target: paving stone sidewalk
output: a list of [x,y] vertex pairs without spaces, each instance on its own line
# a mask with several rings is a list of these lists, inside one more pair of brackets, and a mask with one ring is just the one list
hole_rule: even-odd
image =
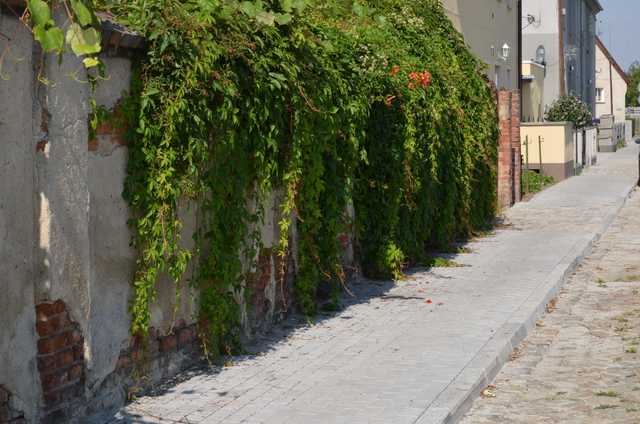
[[505,223],[494,235],[469,243],[470,253],[457,255],[454,259],[465,267],[414,270],[406,280],[397,283],[360,281],[351,286],[357,298],[347,299],[347,307],[339,313],[319,318],[314,326],[282,326],[251,347],[256,354],[235,359],[231,366],[197,371],[182,376],[183,381],[152,396],[140,398],[113,416],[94,422],[105,423],[262,423],[284,424],[433,423],[456,422],[479,392],[492,380],[513,349],[534,325],[546,304],[592,243],[611,223],[637,180],[638,149],[636,145],[603,157],[597,167],[548,189],[529,202],[518,205],[507,212]]
[[635,192],[614,222],[563,288],[557,300],[532,333],[513,354],[511,360],[503,369],[484,398],[477,399],[462,424],[535,424],[640,423],[640,368],[639,364],[640,324],[640,190]]

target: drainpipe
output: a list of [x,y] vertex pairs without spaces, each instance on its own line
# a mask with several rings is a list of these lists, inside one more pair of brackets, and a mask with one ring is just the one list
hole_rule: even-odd
[[613,85],[612,78],[613,72],[611,60],[607,60],[609,61],[610,81],[610,89],[609,98],[611,115],[613,116],[614,115],[613,96]]
[[566,94],[566,89],[565,84],[566,78],[565,67],[564,44],[564,35],[565,17],[563,13],[564,5],[564,0],[558,0],[558,17],[559,39],[559,57],[560,79],[560,95],[562,96]]
[[522,85],[522,48],[523,44],[522,41],[523,37],[522,30],[522,0],[517,0],[517,12],[518,16],[517,21],[517,37],[518,39],[517,43],[518,49],[517,62],[517,86],[519,91],[520,109],[520,120],[522,121],[523,106]]

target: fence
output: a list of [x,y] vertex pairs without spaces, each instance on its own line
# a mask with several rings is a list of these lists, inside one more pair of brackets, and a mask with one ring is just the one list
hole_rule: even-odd
[[576,173],[577,173],[586,168],[595,164],[597,160],[597,141],[598,131],[596,127],[587,127],[589,128],[578,129],[574,130],[575,155],[574,162]]
[[603,152],[615,152],[620,145],[624,144],[626,123],[624,122],[615,122],[614,115],[602,115],[600,119],[598,135],[598,151]]
[[640,108],[628,108],[627,111],[626,119],[632,122],[632,133],[634,137],[639,136],[640,136]]
[[625,138],[625,123],[623,122],[616,122],[613,126],[613,136],[614,140],[613,140],[616,145],[619,146],[621,142],[624,142]]

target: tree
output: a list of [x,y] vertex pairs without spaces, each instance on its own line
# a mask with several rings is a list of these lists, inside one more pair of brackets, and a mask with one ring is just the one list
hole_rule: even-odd
[[640,92],[640,61],[634,61],[630,66],[627,72],[627,76],[629,81],[629,85],[626,96],[626,105],[629,107],[636,107],[640,106],[640,100],[639,102]]

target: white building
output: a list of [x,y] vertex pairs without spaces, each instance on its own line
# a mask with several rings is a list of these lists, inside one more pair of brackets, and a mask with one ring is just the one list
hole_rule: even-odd
[[596,105],[595,116],[599,118],[604,115],[613,115],[616,122],[620,123],[625,121],[625,116],[626,96],[628,85],[627,75],[598,37],[596,40]]

